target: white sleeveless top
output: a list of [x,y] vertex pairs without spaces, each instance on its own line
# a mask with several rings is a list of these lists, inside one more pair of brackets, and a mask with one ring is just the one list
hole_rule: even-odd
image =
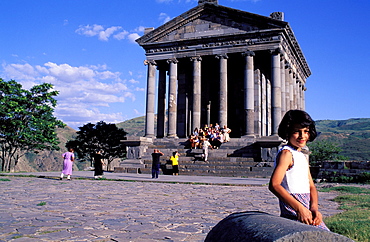
[[[301,152],[287,145],[285,145],[279,150],[278,154],[283,150],[289,150],[292,154],[293,162],[293,166],[287,170],[285,175],[281,184],[289,193],[310,193],[309,178],[308,173],[309,175],[309,166],[308,161],[305,155]],[[276,159],[275,161],[275,167],[276,165]]]

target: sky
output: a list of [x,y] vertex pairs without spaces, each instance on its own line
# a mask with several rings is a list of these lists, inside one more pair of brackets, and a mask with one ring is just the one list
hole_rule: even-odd
[[[0,78],[7,81],[12,79],[22,84],[25,89],[41,83],[52,83],[59,94],[56,98],[58,102],[54,115],[69,126],[77,130],[85,124],[103,121],[107,123],[117,123],[145,115],[146,75],[147,68],[144,64],[145,56],[144,51],[134,40],[143,35],[144,28],[151,27],[156,28],[192,8],[197,6],[198,0],[10,0],[0,0],[1,17],[0,22]],[[370,118],[370,79],[367,72],[370,68],[370,19],[368,15],[370,8],[370,0],[309,0],[219,0],[220,5],[269,17],[271,12],[284,12],[284,18],[291,26],[313,74],[306,81],[306,110],[314,120],[342,120],[352,118]]]

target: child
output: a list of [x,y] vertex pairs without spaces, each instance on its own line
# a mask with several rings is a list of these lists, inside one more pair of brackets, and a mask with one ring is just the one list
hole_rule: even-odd
[[206,137],[203,142],[203,146],[202,146],[204,154],[203,153],[204,157],[204,161],[207,162],[208,160],[208,150],[209,148],[213,149],[212,145],[210,143]]
[[179,155],[177,151],[176,151],[172,153],[174,154],[170,157],[170,160],[172,164],[173,175],[179,175],[179,166],[178,168],[179,162],[178,164]]
[[276,157],[275,164],[275,168],[270,180],[269,187],[270,191],[276,195],[279,199],[281,215],[283,217],[299,221],[303,223],[319,227],[323,229],[328,230],[322,219],[322,215],[318,209],[318,193],[313,182],[310,172],[307,158],[301,151],[308,141],[312,141],[317,137],[315,123],[306,112],[299,110],[290,110],[284,116],[278,128],[278,135],[289,143],[280,149]]

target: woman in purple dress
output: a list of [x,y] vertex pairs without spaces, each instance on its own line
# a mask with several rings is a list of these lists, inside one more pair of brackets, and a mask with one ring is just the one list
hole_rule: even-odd
[[63,169],[60,178],[61,181],[63,179],[64,175],[67,175],[67,180],[69,180],[71,179],[73,163],[74,161],[74,150],[71,148],[69,148],[69,151],[64,153],[62,156],[64,159],[63,165]]

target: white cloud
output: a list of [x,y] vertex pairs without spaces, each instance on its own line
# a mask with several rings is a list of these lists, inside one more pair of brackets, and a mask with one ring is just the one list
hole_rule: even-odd
[[[103,112],[101,108],[111,108],[111,106],[129,101],[133,102],[137,99],[134,93],[139,89],[135,86],[139,83],[133,79],[127,80],[122,80],[120,72],[111,72],[106,65],[78,66],[72,66],[68,64],[59,64],[48,62],[46,64],[33,66],[29,64],[3,64],[5,78],[14,79],[28,89],[32,86],[46,82],[54,85],[54,89],[60,91],[57,97],[58,105],[55,110],[55,115],[70,126],[75,128],[89,122],[97,122],[103,120],[106,122],[120,122],[125,119],[122,113],[111,110]],[[130,82],[130,88],[125,84]]]
[[164,13],[160,13],[159,18],[159,19],[163,24],[171,20],[170,16],[168,14]]
[[123,31],[119,33],[114,35],[113,37],[118,40],[121,40],[126,38],[126,36],[130,33],[127,31]]
[[75,32],[81,35],[89,36],[90,37],[95,36],[99,34],[99,32],[104,30],[103,26],[94,24],[93,26],[88,25],[84,26],[81,25]]
[[136,28],[135,31],[138,32],[144,32],[145,28],[144,26],[140,26]]
[[140,35],[136,33],[133,33],[128,35],[128,40],[129,38],[130,42],[135,43],[137,43],[134,41],[140,37]]
[[145,31],[143,26],[140,26],[134,30],[136,31],[130,33],[129,31],[125,30],[120,26],[114,26],[106,28],[101,25],[93,24],[95,25],[84,25],[86,26],[81,25],[75,32],[78,34],[83,35],[88,37],[92,37],[97,36],[99,40],[104,41],[108,41],[112,37],[117,40],[121,40],[126,39],[133,43],[137,43],[134,41],[141,36],[135,32],[141,32]]
[[127,81],[130,81],[128,82],[135,84],[135,83],[139,83],[140,82],[134,79],[131,79]]

